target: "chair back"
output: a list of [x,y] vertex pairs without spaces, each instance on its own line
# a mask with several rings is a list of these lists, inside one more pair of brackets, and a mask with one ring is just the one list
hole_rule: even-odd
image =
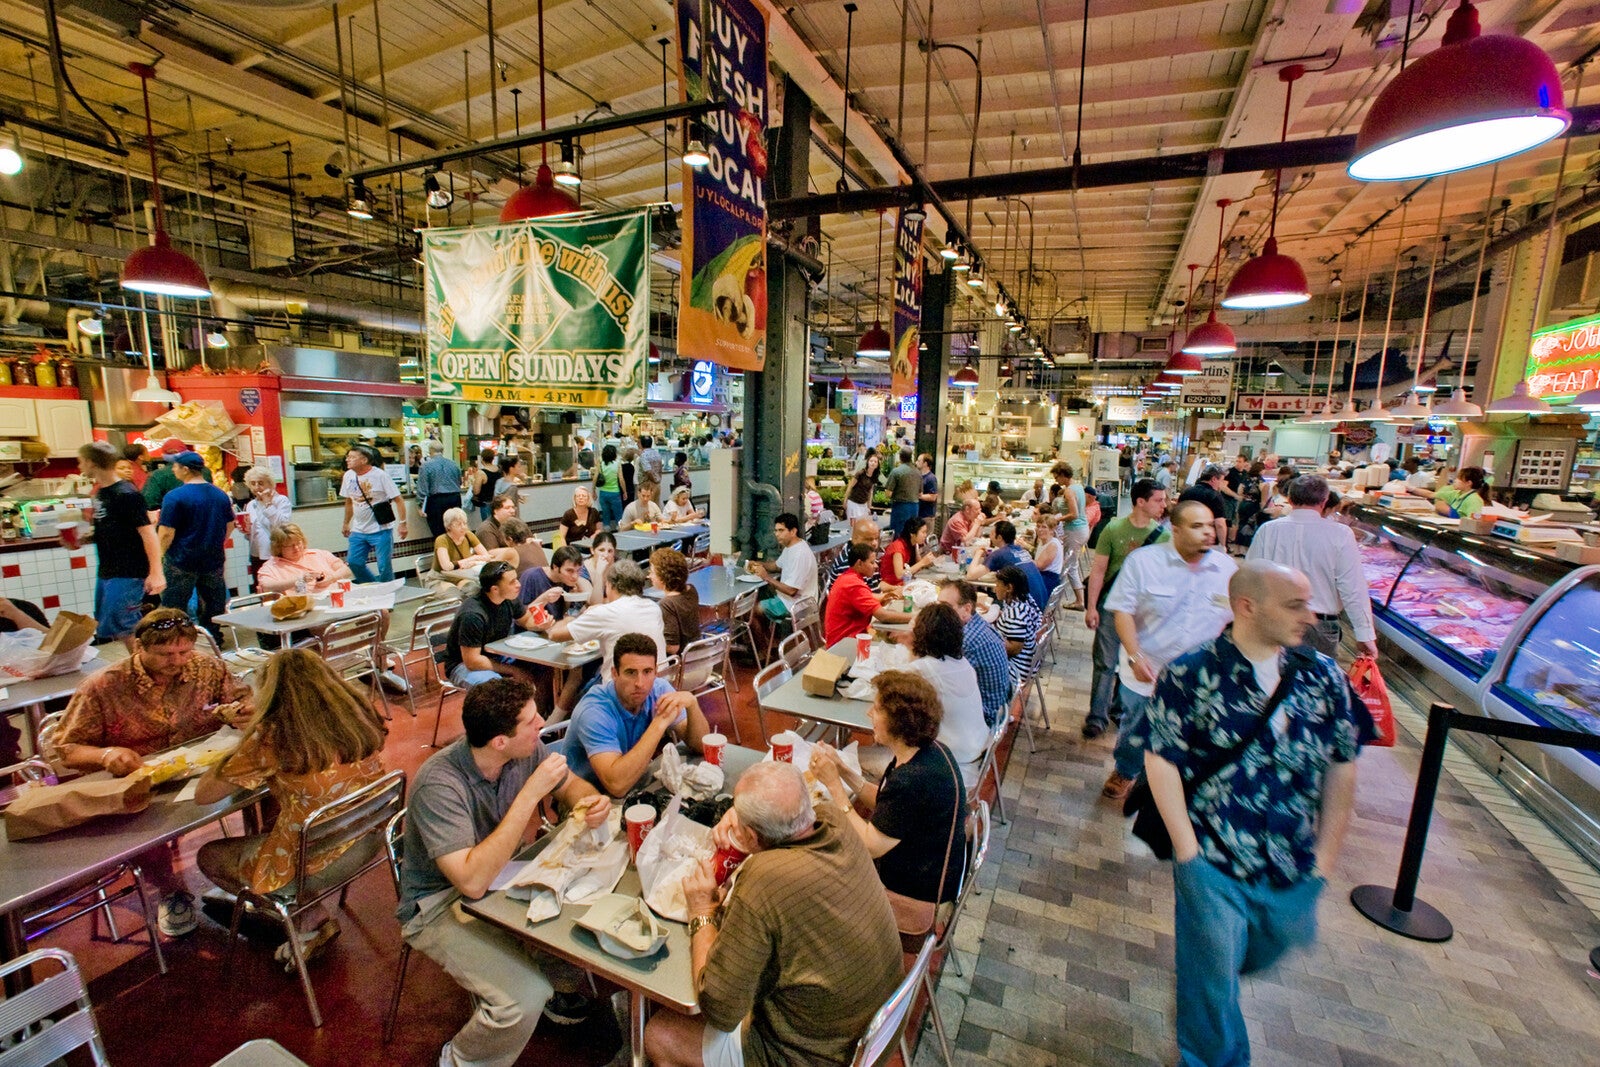
[[272,603],[283,596],[282,592],[263,592],[232,597],[226,601],[226,611],[230,613],[245,608]]
[[875,1015],[857,1044],[850,1067],[873,1067],[886,1062],[895,1051],[905,1033],[911,1009],[917,998],[917,994],[928,971],[935,946],[935,937],[929,935],[914,962],[897,988]]
[[397,896],[400,892],[404,845],[405,822],[407,809],[402,808],[391,818],[385,827],[384,833],[385,849],[392,878]]
[[755,676],[754,685],[758,703],[784,683],[792,679],[793,672],[787,663],[780,659],[760,669]]
[[762,587],[752,585],[748,592],[739,593],[732,602],[730,608],[730,619],[743,619],[749,617],[755,610]]
[[307,870],[309,861],[326,852],[343,849],[373,835],[384,834],[389,823],[403,810],[406,778],[404,771],[394,770],[367,786],[324,805],[309,816],[301,828],[296,864],[295,895],[297,899],[303,894],[309,876]]
[[695,692],[708,684],[726,657],[731,635],[725,632],[705,637],[689,644],[680,651],[679,657],[681,665],[678,680],[679,689]]
[[62,1060],[71,1051],[87,1046],[92,1062],[99,1067],[109,1064],[82,976],[72,954],[59,949],[47,948],[27,953],[0,966],[0,980],[28,976],[35,967],[49,961],[60,965],[62,970],[0,1001],[0,1033],[10,1044],[0,1047],[0,1067],[40,1067]]
[[809,634],[803,629],[797,628],[795,632],[788,635],[779,643],[778,650],[779,659],[788,665],[791,671],[800,670],[811,656],[813,649]]
[[977,877],[986,860],[992,826],[989,803],[984,800],[979,800],[969,816],[967,831],[967,857],[958,893],[953,910],[940,935],[939,944],[941,948],[949,942],[957,923],[976,884]]
[[337,670],[350,665],[350,661],[358,657],[368,660],[375,659],[375,648],[381,637],[382,619],[376,611],[331,623],[324,629],[319,639],[324,659]]
[[50,763],[43,759],[34,757],[6,767],[0,767],[0,810],[9,805],[19,794],[24,787],[29,787],[35,784],[55,784],[55,772]]
[[820,646],[822,642],[822,631],[821,612],[818,601],[812,597],[796,601],[793,611],[793,631],[810,634],[815,643]]
[[415,612],[408,651],[413,652],[428,646],[427,637],[434,626],[443,623],[447,629],[462,607],[462,601],[452,597],[434,596],[425,601]]
[[703,557],[709,554],[711,538],[708,530],[706,532],[699,534],[694,538],[691,551],[692,555],[698,557]]
[[215,638],[210,632],[202,627],[197,627],[195,641],[196,650],[217,659],[222,659],[222,651]]

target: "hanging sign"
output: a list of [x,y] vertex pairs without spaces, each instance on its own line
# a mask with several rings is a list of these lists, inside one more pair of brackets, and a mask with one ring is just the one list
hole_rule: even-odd
[[533,220],[506,225],[424,230],[428,394],[431,398],[573,408],[643,409],[649,342],[649,213],[633,212],[594,218]]
[[261,406],[262,398],[259,388],[253,387],[248,387],[239,389],[239,402],[248,415],[254,415]]
[[1138,397],[1108,397],[1105,402],[1102,420],[1108,423],[1137,423],[1144,419],[1143,407]]
[[1526,375],[1531,395],[1546,400],[1564,399],[1600,385],[1600,317],[1592,317],[1546,328],[1533,333]]
[[1199,374],[1184,376],[1178,400],[1179,406],[1193,408],[1203,407],[1225,408],[1229,405],[1232,391],[1233,369],[1232,362],[1224,361],[1206,361]]
[[1321,410],[1319,398],[1307,395],[1284,394],[1280,395],[1267,394],[1240,395],[1236,401],[1236,410],[1241,413],[1280,414],[1297,414]]
[[[711,360],[737,370],[761,370],[764,363],[767,307],[765,243],[766,213],[762,182],[768,172],[765,136],[769,95],[765,14],[749,0],[677,0],[681,68],[680,89],[685,100],[704,100],[710,91],[705,72],[708,66],[728,102],[725,109],[709,112],[701,119],[710,163],[699,169],[684,165],[683,269],[677,344],[682,357]],[[710,26],[700,24],[703,11]]]
[[891,393],[896,396],[915,395],[918,386],[921,299],[923,274],[922,235],[923,219],[906,220],[903,208],[897,215],[894,255],[891,372]]

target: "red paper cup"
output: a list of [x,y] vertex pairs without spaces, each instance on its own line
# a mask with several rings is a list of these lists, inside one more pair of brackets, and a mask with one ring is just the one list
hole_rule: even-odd
[[859,662],[867,660],[870,656],[872,639],[870,633],[859,633],[856,637],[857,647],[856,645],[857,661]]
[[635,858],[639,849],[654,826],[656,815],[655,809],[647,804],[634,804],[625,811],[625,820],[628,836],[630,859]]
[[337,588],[342,592],[348,593],[353,587],[353,582],[348,579],[340,580],[337,584]]
[[533,604],[530,609],[531,616],[536,626],[544,626],[549,620],[550,616],[544,607],[538,604]]
[[653,522],[650,524],[651,532],[654,534],[659,534],[660,530],[660,524],[657,522]]
[[786,731],[772,737],[771,748],[774,761],[779,762],[792,763],[794,751],[794,738],[791,732]]
[[63,544],[70,550],[77,550],[80,546],[80,528],[78,523],[74,522],[62,523],[58,526],[58,535]]
[[716,851],[713,861],[716,883],[721,886],[732,874],[747,856],[744,852],[734,848],[721,848]]
[[345,591],[337,586],[330,592],[330,600],[332,608],[343,608],[345,605]]
[[706,762],[718,766],[722,765],[723,753],[727,739],[722,733],[710,733],[703,736],[702,740],[703,754]]
[[234,515],[236,525],[241,533],[248,537],[250,533],[250,518],[248,512],[240,511]]

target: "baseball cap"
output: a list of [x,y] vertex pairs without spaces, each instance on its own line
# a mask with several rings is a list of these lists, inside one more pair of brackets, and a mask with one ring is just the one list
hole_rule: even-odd
[[197,453],[191,450],[186,450],[175,455],[172,460],[174,464],[184,466],[196,470],[205,470],[205,460]]
[[193,454],[189,446],[178,438],[170,438],[162,445],[159,455],[170,459],[186,452]]

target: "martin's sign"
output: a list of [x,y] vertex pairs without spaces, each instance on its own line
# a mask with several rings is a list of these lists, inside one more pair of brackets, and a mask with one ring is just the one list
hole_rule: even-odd
[[1321,405],[1316,396],[1298,395],[1242,395],[1237,398],[1236,409],[1239,413],[1262,414],[1298,414],[1321,410]]

